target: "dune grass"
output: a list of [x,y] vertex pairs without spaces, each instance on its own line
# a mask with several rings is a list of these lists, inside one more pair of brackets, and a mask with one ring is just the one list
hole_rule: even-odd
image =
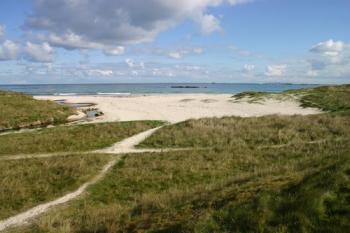
[[259,232],[263,233],[286,232],[347,232],[350,226],[350,117],[343,108],[336,107],[333,112],[328,105],[335,98],[338,106],[346,106],[348,99],[341,98],[342,94],[337,93],[328,95],[323,99],[313,98],[313,102],[329,113],[310,116],[270,116],[255,118],[243,118],[233,117],[192,120],[174,125],[165,126],[144,142],[140,147],[192,147],[192,150],[132,155],[126,155],[103,180],[89,189],[86,196],[35,220],[32,225],[13,230],[16,232],[60,232],[64,233],[121,232],[195,232],[199,233],[214,232]]
[[7,129],[29,128],[43,126],[51,124],[58,124],[66,122],[67,116],[74,114],[74,110],[68,107],[61,106],[52,101],[36,100],[32,97],[28,95],[20,93],[0,91],[0,131]]
[[29,208],[61,196],[66,193],[75,189],[88,180],[99,171],[103,166],[110,159],[109,155],[89,155],[77,155],[47,158],[20,160],[0,161],[0,219],[4,219]]
[[139,147],[153,147],[157,148],[168,147],[180,148],[187,147],[214,147],[220,150],[225,150],[232,147],[245,146],[255,149],[268,146],[275,146],[289,144],[295,144],[314,143],[318,141],[328,140],[337,138],[341,140],[350,138],[350,124],[349,117],[343,116],[331,116],[320,114],[321,115],[298,116],[277,116],[277,115],[261,117],[242,118],[238,117],[212,118],[207,118],[196,120],[191,120],[173,125],[165,126],[139,145]]
[[43,129],[39,131],[4,135],[0,136],[0,155],[23,154],[54,152],[59,152],[63,151],[67,152],[80,151],[87,151],[107,147],[118,141],[151,128],[161,125],[163,123],[156,121],[140,121],[138,122],[126,122],[104,123],[57,127],[53,128]]
[[347,232],[350,227],[350,222],[349,218],[350,214],[350,167],[349,154],[346,159],[331,162],[326,166],[304,177],[299,181],[291,184],[278,190],[265,191],[255,195],[252,199],[240,202],[232,203],[219,210],[214,210],[209,214],[201,219],[195,226],[195,232],[302,232]]
[[[287,91],[282,94],[258,92],[245,92],[235,95],[236,100],[246,97],[257,101],[261,98],[267,98],[272,96],[297,95],[300,100],[303,107],[316,107],[325,111],[330,114],[322,114],[311,116],[272,116],[247,118],[231,117],[219,119],[211,118],[196,120],[192,120],[177,124],[168,126],[163,128],[140,145],[140,147],[208,147],[216,146],[222,148],[244,144],[255,148],[263,146],[285,144],[289,144],[299,142],[309,143],[339,136],[343,138],[350,136],[348,132],[350,122],[349,118],[350,112],[350,85],[341,85],[337,86],[327,86],[308,89],[295,90]],[[227,141],[222,141],[223,137]]]
[[287,93],[300,95],[301,106],[306,107],[314,107],[319,108],[325,111],[333,113],[346,115],[350,115],[350,84],[346,85],[330,86],[324,86],[311,89],[307,89],[297,90],[288,91]]
[[291,97],[296,97],[301,103],[301,107],[311,107],[318,108],[327,112],[350,115],[350,84],[345,85],[329,86],[323,86],[314,88],[294,90],[291,90],[280,93],[258,92],[244,92],[234,95],[235,100],[240,100],[246,98],[248,99],[248,102],[257,102],[261,101],[266,98],[274,98],[281,99]]
[[128,155],[110,172],[104,180],[92,187],[86,197],[56,211],[35,221],[31,227],[21,230],[21,232],[173,232],[302,232],[298,229],[307,229],[303,232],[315,232],[320,229],[332,229],[336,232],[344,232],[350,221],[346,216],[350,215],[349,184],[349,158],[350,153],[349,142],[343,143],[333,141],[310,145],[294,145],[277,149],[267,148],[260,150],[253,150],[246,147],[232,148],[224,151],[206,150],[137,155]]

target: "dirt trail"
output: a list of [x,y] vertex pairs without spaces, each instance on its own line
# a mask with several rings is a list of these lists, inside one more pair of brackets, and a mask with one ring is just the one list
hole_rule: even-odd
[[114,154],[140,152],[145,152],[160,151],[156,149],[135,149],[135,146],[139,144],[154,133],[154,132],[158,130],[163,126],[155,128],[154,128],[140,133],[128,138],[116,143],[110,147],[104,149],[93,151],[96,153],[109,153]]
[[[104,166],[100,173],[94,177],[94,178],[80,186],[76,191],[69,193],[64,196],[57,199],[37,206],[33,208],[4,220],[0,221],[0,232],[10,227],[19,226],[24,224],[30,221],[30,220],[47,211],[51,208],[55,206],[63,204],[71,200],[76,198],[85,192],[88,187],[94,184],[104,177],[107,172],[116,164],[120,158],[119,156],[112,159],[108,164]],[[151,135],[157,130],[162,127],[158,127],[145,131],[123,140],[115,144],[108,148],[100,150],[94,151],[94,153],[108,153],[115,154],[132,153],[155,152],[160,152],[165,150],[153,149],[135,149],[134,147],[141,142]],[[17,155],[0,158],[0,160],[8,159],[14,159],[46,157],[61,155],[73,154],[75,153],[71,153],[63,152],[64,153],[59,153],[32,155]],[[93,153],[91,152],[85,152],[88,153]]]
[[140,133],[132,136],[121,141],[116,143],[110,147],[98,150],[85,152],[57,152],[53,153],[31,154],[6,155],[0,156],[0,160],[16,160],[23,159],[38,158],[42,158],[58,156],[62,156],[78,154],[100,153],[111,154],[137,153],[154,152],[159,152],[171,149],[137,149],[134,147],[151,135],[157,130],[162,127],[158,127]]
[[116,157],[107,164],[103,168],[99,174],[89,181],[80,186],[76,191],[69,193],[64,196],[57,199],[37,206],[33,208],[26,211],[4,220],[0,221],[0,232],[8,228],[25,224],[30,220],[47,211],[51,208],[58,205],[63,204],[71,200],[76,198],[82,194],[90,186],[94,184],[104,177],[107,172],[112,168],[121,157]]

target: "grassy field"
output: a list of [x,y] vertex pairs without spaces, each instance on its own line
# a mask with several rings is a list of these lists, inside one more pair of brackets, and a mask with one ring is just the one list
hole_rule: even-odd
[[191,120],[173,125],[170,125],[163,128],[142,143],[139,147],[153,147],[157,148],[168,147],[180,148],[185,147],[201,147],[199,148],[213,147],[219,150],[224,150],[234,147],[248,147],[252,149],[258,149],[262,147],[289,144],[297,144],[314,143],[325,140],[332,140],[337,138],[341,140],[350,138],[350,124],[349,117],[343,116],[331,116],[324,114],[319,115],[301,116],[272,116],[245,118],[234,117],[216,118],[208,118],[196,120]]
[[12,92],[8,92],[0,91],[0,130],[10,129],[27,128],[43,126],[53,124],[65,123],[68,116],[74,114],[74,110],[67,107],[61,106],[51,101],[35,100],[31,96],[19,93]]
[[0,155],[23,154],[54,152],[59,152],[63,151],[67,152],[78,151],[87,151],[107,147],[118,141],[145,130],[161,125],[161,122],[153,121],[141,121],[137,122],[124,122],[108,123],[90,124],[70,126],[64,126],[46,129],[43,129],[39,131],[15,134],[4,135],[0,136]]
[[328,86],[320,87],[312,89],[295,90],[287,92],[287,93],[300,95],[300,102],[303,107],[315,107],[331,113],[350,115],[350,85],[341,85],[337,86]]
[[68,192],[74,190],[89,179],[100,170],[110,157],[107,155],[95,155],[79,155],[40,159],[17,160],[7,161],[0,161],[0,220],[8,217],[34,206],[52,199],[59,197]]
[[349,142],[332,141],[313,145],[294,145],[277,149],[267,148],[259,150],[253,150],[246,147],[228,149],[224,151],[209,150],[201,151],[172,152],[157,154],[129,155],[113,169],[105,179],[90,189],[88,196],[39,219],[29,228],[19,232],[222,232],[317,232],[321,229],[333,229],[336,233],[350,226],[348,216],[350,212],[349,193],[350,189]]
[[[259,232],[263,233],[312,232],[348,232],[350,225],[350,119],[345,107],[336,106],[347,106],[349,99],[344,97],[343,87],[347,90],[349,86],[325,87],[324,98],[310,98],[309,106],[318,106],[329,113],[310,116],[270,116],[255,118],[244,118],[232,117],[192,120],[174,125],[165,126],[144,142],[140,147],[189,147],[193,150],[127,155],[108,174],[103,180],[89,189],[87,195],[55,210],[35,220],[32,225],[13,230],[17,232],[103,233],[108,232],[195,232],[199,233],[214,232]],[[303,90],[303,92],[316,93],[320,90]],[[332,101],[337,101],[336,105],[331,105]],[[300,99],[307,96],[299,94]]]

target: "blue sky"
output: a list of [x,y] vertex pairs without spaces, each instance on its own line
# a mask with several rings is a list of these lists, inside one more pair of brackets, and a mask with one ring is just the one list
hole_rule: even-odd
[[280,82],[303,83],[350,83],[350,1],[344,0],[188,0],[114,0],[2,0],[0,7],[0,84],[61,83],[174,82],[240,82],[249,83]]

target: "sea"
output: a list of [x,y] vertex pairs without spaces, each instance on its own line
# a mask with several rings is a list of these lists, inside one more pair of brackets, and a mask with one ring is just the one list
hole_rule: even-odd
[[170,94],[193,93],[234,94],[246,91],[280,92],[287,90],[317,87],[317,84],[300,84],[278,83],[266,83],[262,84],[244,83],[146,83],[130,84],[124,83],[126,84],[46,84],[24,85],[0,85],[0,90],[5,90],[25,93],[36,96],[49,95],[56,95],[60,96],[77,95],[122,96],[142,94]]

